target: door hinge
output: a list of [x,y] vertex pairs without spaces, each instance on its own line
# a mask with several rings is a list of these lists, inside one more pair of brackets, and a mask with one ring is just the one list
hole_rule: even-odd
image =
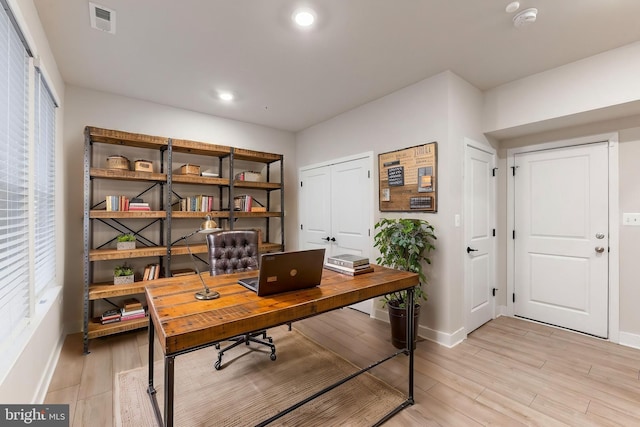
[[304,225],[300,224],[300,230],[303,230],[303,226]]
[[492,288],[492,296],[495,297],[496,295],[497,288]]
[[492,229],[492,236],[495,237],[496,235],[496,229],[494,229],[496,228]]
[[302,187],[303,187],[303,183],[301,180],[300,185]]
[[492,176],[495,177],[496,175],[496,170],[498,170],[498,168],[496,167],[492,169]]
[[515,241],[516,236],[515,238],[516,235],[515,230],[513,230],[512,235],[512,239],[514,239]]
[[368,229],[368,236],[370,237],[371,236],[370,229]]
[[371,178],[371,172],[372,171],[368,170],[368,178]]
[[519,167],[517,166],[513,166],[511,167],[512,169],[512,174],[514,177],[516,173],[516,169]]
[[512,302],[515,303],[516,299],[515,294],[514,292],[512,295]]

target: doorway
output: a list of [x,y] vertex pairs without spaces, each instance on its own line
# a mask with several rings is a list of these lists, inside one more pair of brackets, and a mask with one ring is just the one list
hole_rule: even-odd
[[464,186],[464,215],[465,257],[464,263],[465,331],[468,334],[490,320],[494,318],[495,308],[493,291],[496,286],[495,281],[495,225],[496,221],[495,212],[495,191],[496,187],[495,150],[466,138],[465,141]]
[[617,256],[617,249],[610,244],[617,234],[617,219],[611,214],[617,209],[617,200],[613,207],[612,202],[617,195],[610,178],[617,173],[617,164],[612,157],[617,155],[617,144],[610,139],[589,138],[515,150],[509,153],[510,170],[509,185],[511,232],[510,247],[512,282],[508,300],[513,315],[604,338],[611,338],[611,331],[618,326],[610,324],[612,319],[617,316],[617,283],[612,256]]
[[[325,248],[325,257],[341,254],[354,254],[369,257],[372,241],[373,216],[372,212],[373,188],[372,172],[373,168],[373,152],[365,154],[339,159],[316,165],[308,166],[300,169],[300,240],[299,245],[301,249]],[[351,306],[370,315],[373,309],[371,299]]]

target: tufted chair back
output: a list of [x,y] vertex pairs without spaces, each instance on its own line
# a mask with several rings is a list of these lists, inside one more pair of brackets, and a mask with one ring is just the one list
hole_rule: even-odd
[[259,269],[258,256],[258,232],[253,230],[231,230],[217,232],[207,235],[207,241],[209,254],[210,274],[213,276],[233,273],[242,271],[255,270]]

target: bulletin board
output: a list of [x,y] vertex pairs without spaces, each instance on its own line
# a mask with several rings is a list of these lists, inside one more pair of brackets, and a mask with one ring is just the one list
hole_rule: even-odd
[[378,154],[379,172],[379,211],[414,211],[437,212],[437,142],[432,142],[426,144],[390,152]]

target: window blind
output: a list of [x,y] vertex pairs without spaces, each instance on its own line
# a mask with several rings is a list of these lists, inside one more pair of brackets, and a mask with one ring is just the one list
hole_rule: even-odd
[[28,320],[30,300],[29,290],[28,211],[28,75],[29,57],[19,36],[12,24],[4,8],[0,13],[0,345],[6,344],[11,337],[21,332]]
[[35,293],[37,298],[49,284],[55,282],[56,247],[55,230],[55,111],[56,106],[53,98],[40,71],[36,69],[35,90],[35,191],[34,203],[35,225]]

